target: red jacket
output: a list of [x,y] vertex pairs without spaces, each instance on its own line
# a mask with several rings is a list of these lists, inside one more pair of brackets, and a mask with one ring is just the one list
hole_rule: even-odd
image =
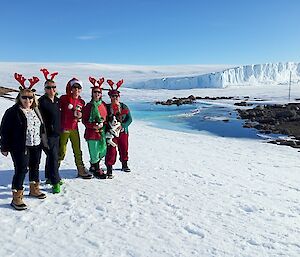
[[79,97],[80,98],[75,99],[70,96],[66,95],[62,95],[60,98],[59,102],[61,113],[61,127],[62,131],[71,130],[78,130],[78,120],[74,115],[75,110],[82,110],[85,104],[84,100]]
[[[89,103],[84,107],[83,112],[83,116],[82,120],[86,128],[85,131],[84,138],[87,140],[100,140],[101,138],[101,133],[93,128],[96,124],[95,122],[89,122],[89,120],[91,109],[91,103]],[[102,101],[102,103],[98,106],[98,110],[100,114],[104,121],[104,124],[106,124],[107,114],[106,104]]]

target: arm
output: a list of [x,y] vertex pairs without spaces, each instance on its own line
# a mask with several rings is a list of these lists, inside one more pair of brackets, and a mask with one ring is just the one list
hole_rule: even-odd
[[126,115],[122,122],[122,127],[126,129],[127,129],[132,122],[132,117],[129,109],[124,103],[123,107],[124,105],[124,110],[123,108],[122,113],[123,111],[127,114]]
[[95,124],[94,124],[90,122],[89,121],[90,113],[90,109],[91,109],[89,104],[85,105],[87,106],[84,106],[82,113],[82,121],[86,128],[93,129],[93,128]]
[[6,156],[7,156],[7,152],[11,151],[10,150],[11,140],[13,131],[12,122],[12,118],[10,114],[10,111],[7,110],[4,115],[2,119],[0,130],[0,148],[2,153]]

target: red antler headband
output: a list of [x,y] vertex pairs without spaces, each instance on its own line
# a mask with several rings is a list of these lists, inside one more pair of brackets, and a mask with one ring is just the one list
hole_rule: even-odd
[[111,80],[107,80],[107,82],[110,86],[112,90],[118,90],[120,88],[124,81],[123,80],[123,79],[119,81],[116,83],[116,88],[115,89],[113,88],[114,82]]
[[[46,80],[47,81],[53,81],[55,76],[58,75],[58,72],[55,72],[51,74],[49,72],[46,68],[43,68],[39,70],[43,73]],[[51,77],[49,79],[48,77],[49,73]]]
[[124,79],[121,80],[116,83],[116,88],[114,88],[114,84],[115,84],[112,80],[107,80],[107,82],[111,88],[108,93],[110,95],[118,94],[119,96],[120,92],[117,90],[120,88],[124,81],[122,80]]
[[[90,77],[89,76],[89,80],[93,85],[93,87],[98,87],[102,89],[102,85],[104,82],[104,78],[102,77],[103,78],[99,78],[99,80],[94,79],[96,78]],[[95,84],[98,83],[98,86]]]
[[31,83],[30,84],[28,88],[26,88],[25,84],[26,78],[24,78],[22,74],[15,73],[14,76],[15,79],[19,82],[21,86],[18,88],[21,90],[28,89],[34,91],[36,90],[32,89],[32,88],[38,81],[39,83],[39,79],[38,77],[34,77],[34,76],[31,78],[27,80]]

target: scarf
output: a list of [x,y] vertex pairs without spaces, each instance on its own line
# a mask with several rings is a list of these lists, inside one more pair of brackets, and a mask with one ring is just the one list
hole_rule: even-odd
[[89,122],[102,122],[103,120],[103,119],[100,115],[98,108],[102,103],[102,100],[97,101],[93,100],[91,102],[91,110],[89,120]]

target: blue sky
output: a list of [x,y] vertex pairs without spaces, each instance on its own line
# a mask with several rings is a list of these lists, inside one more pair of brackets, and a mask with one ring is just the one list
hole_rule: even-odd
[[285,61],[300,61],[300,1],[296,0],[164,0],[54,0],[50,1],[24,0],[5,1],[0,2],[1,13],[0,18],[0,61],[41,62],[87,62],[115,64],[161,65],[180,64],[248,64]]

